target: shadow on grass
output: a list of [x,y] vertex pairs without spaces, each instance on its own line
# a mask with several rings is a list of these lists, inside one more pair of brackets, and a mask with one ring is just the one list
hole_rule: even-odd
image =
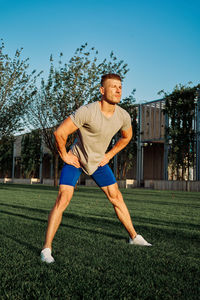
[[[127,199],[124,197],[125,202],[127,202],[127,203],[131,201],[131,203],[147,204],[150,205],[154,204],[159,205],[173,206],[193,208],[200,208],[200,205],[198,205],[195,203],[190,203],[189,201],[186,203],[184,203],[180,201],[179,202],[175,201],[171,200],[173,201],[159,200],[161,201],[156,200],[140,199]],[[88,199],[88,196],[86,191],[84,194],[81,194],[81,198],[85,198]],[[101,199],[103,198],[99,195],[95,196],[95,199]],[[148,194],[147,195],[146,193],[145,198],[148,198]],[[165,198],[169,200],[169,196]],[[106,200],[106,195],[105,198]]]
[[170,201],[171,202],[163,200],[159,201],[149,200],[135,200],[135,199],[131,201],[139,203],[149,204],[164,205],[171,206],[186,207],[191,208],[189,207],[196,208],[200,208],[200,205],[194,204],[189,202],[187,203],[176,202]]
[[[111,220],[102,216],[101,214],[91,214],[90,216],[86,215],[84,215],[81,211],[81,215],[76,213],[76,214],[68,212],[64,212],[63,214],[63,218],[67,218],[76,220],[80,221],[84,221],[91,223],[99,224],[103,222],[103,224],[111,225],[117,225],[118,221],[117,219],[115,220]],[[177,227],[186,228],[190,227],[191,228],[189,229],[200,230],[200,225],[195,224],[191,223],[187,223],[166,221],[160,219],[152,218],[140,217],[134,216],[133,219],[138,223],[147,223],[157,225],[161,225]],[[19,205],[10,204],[4,203],[0,203],[1,206],[4,206],[23,210],[33,212],[41,213],[46,215],[51,211],[47,209],[41,209]],[[26,218],[31,218],[22,214],[17,214],[11,213],[12,214],[18,216]],[[33,219],[39,221],[43,219],[37,219]],[[4,213],[10,213],[9,211]],[[2,209],[1,212],[3,213]]]
[[41,249],[38,248],[27,242],[21,240],[17,238],[15,237],[17,236],[13,236],[4,232],[0,231],[0,235],[4,235],[2,236],[10,239],[18,243],[18,244],[22,244],[20,245],[24,246],[32,252],[35,253],[39,254],[41,250]]
[[[81,211],[81,215],[76,213],[64,212],[63,214],[63,218],[71,219],[73,220],[82,221],[85,223],[99,224],[103,223],[103,225],[109,225],[107,226],[113,225],[115,226],[119,224],[117,217],[114,218],[116,219],[111,220],[110,218],[106,218],[104,217],[100,214],[95,214],[85,215]],[[185,228],[190,229],[196,230],[200,230],[200,225],[191,223],[174,222],[153,218],[140,217],[134,216],[133,218],[135,222],[143,224],[161,225],[174,227],[177,228],[177,227],[185,229]],[[50,211],[47,209],[41,209],[24,206],[20,205],[16,205],[4,203],[0,203],[1,206],[4,206],[23,210],[25,211],[36,212],[39,214],[43,214],[47,215]],[[34,218],[27,216],[23,214],[9,212],[1,209],[0,213],[5,213],[24,218],[26,218],[38,221],[42,221],[44,219],[38,218]]]
[[[179,229],[176,223],[160,222],[158,220],[145,218],[134,218],[135,222],[139,222],[136,227],[138,232],[146,235],[147,233],[153,237],[155,237],[155,242],[152,240],[153,245],[156,246],[161,240],[167,242],[168,240],[169,245],[173,245],[176,240],[176,247],[180,247],[188,241],[190,243],[196,243],[199,237],[198,232],[191,232],[190,228],[185,231],[181,223],[177,223],[181,225]],[[84,222],[84,228],[81,225],[61,223],[60,227],[70,229],[73,231],[85,232],[89,233],[93,235],[99,235],[114,239],[126,243],[125,241],[126,239],[128,243],[127,235],[123,233],[113,233],[112,229],[123,225],[117,220],[109,220],[101,217],[99,218],[78,215],[70,213],[68,213],[63,216],[70,220],[70,219],[78,222],[80,221]],[[11,234],[6,232],[0,231],[3,236],[12,240],[24,246],[28,249],[33,252],[37,255],[39,255],[41,248],[36,247],[29,243],[28,243],[27,239],[23,240],[16,237],[16,233]],[[46,228],[47,225],[47,220],[45,219],[32,217],[25,215],[11,212],[7,211],[1,211],[0,214],[5,214],[10,216],[19,217],[31,221],[43,223]],[[109,225],[105,228],[105,224]],[[175,227],[170,227],[173,225]]]
[[58,191],[58,187],[44,185],[34,184],[30,185],[32,184],[11,184],[7,183],[9,184],[0,184],[0,190],[3,189],[7,190],[24,189],[42,190],[46,191],[45,190],[49,191],[50,190],[54,191]]
[[[53,191],[58,191],[59,187],[50,186],[39,184],[11,184],[7,183],[7,184],[0,183],[0,190],[4,189],[5,190],[14,190],[27,189],[36,190]],[[97,187],[94,187],[78,186],[76,190],[75,188],[75,192],[82,192],[87,193],[94,194],[94,190],[101,190]]]
[[[78,227],[68,224],[63,223],[67,220],[71,220],[77,222],[94,226],[97,225],[103,229],[104,229],[105,225],[108,229],[109,228],[122,226],[117,217],[113,219],[102,217],[102,215],[89,215],[91,216],[81,214],[81,215],[68,212],[63,212],[63,220],[61,226],[70,227],[74,229],[85,230],[84,228]],[[185,229],[190,230],[194,230],[198,231],[200,229],[200,225],[190,223],[172,222],[153,218],[139,217],[135,216],[133,219],[134,223],[139,227],[141,226],[147,229],[151,227],[152,228],[156,229],[155,226],[159,226],[159,229],[166,230],[181,231]],[[47,219],[33,217],[18,213],[15,213],[1,209],[0,214],[5,214],[26,219],[39,222],[47,223]],[[13,207],[18,209],[19,208],[25,211],[32,211],[36,212],[40,214],[45,214],[47,217],[48,210],[44,209],[40,209],[21,206],[16,205],[12,205],[6,204],[7,207]],[[95,233],[100,233],[96,230],[90,230],[90,232]],[[108,236],[113,236],[112,234]]]
[[[101,231],[94,229],[85,228],[77,226],[75,226],[67,224],[61,224],[60,227],[64,227],[74,229],[72,230],[86,231],[93,234],[100,234],[109,237],[114,238],[118,240],[125,240],[124,235],[116,234],[103,231]],[[41,252],[41,249],[37,248],[26,242],[17,238],[16,237],[1,231],[0,230],[0,234],[4,235],[3,236],[13,240],[14,241],[26,247],[35,253],[39,253],[40,250]],[[11,212],[1,211],[0,214],[4,214],[17,217],[20,217],[24,219],[34,221],[43,223],[47,224],[47,220],[36,218],[31,217],[20,214],[13,213]],[[79,217],[81,216],[73,215],[73,219]],[[105,222],[103,221],[102,225],[104,225],[105,225]],[[69,217],[72,217],[70,214],[69,215]],[[102,226],[102,230],[103,230],[103,226]]]
[[[4,206],[18,209],[26,210],[40,213],[49,213],[49,210],[47,209],[40,209],[26,206],[13,204],[1,203],[0,202],[0,206]],[[1,214],[1,210],[0,212]]]

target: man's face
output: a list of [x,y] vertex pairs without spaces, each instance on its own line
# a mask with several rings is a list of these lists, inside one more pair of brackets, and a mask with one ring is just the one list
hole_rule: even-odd
[[106,80],[103,85],[100,89],[100,91],[104,100],[105,100],[112,104],[116,104],[120,102],[121,99],[122,87],[121,81],[116,79],[106,79]]

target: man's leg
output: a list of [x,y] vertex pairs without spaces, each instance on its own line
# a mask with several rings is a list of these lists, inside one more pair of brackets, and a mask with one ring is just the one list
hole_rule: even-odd
[[134,245],[145,246],[153,246],[145,240],[141,235],[137,235],[132,223],[129,212],[126,205],[124,201],[121,193],[119,190],[117,183],[104,187],[100,187],[104,192],[111,203],[112,203],[118,218],[122,223],[129,234],[130,238],[129,243]]
[[62,169],[60,180],[60,186],[58,196],[56,200],[55,204],[49,215],[48,224],[46,234],[45,243],[43,247],[43,249],[41,253],[41,260],[45,262],[50,263],[54,262],[54,260],[52,256],[51,257],[52,242],[55,235],[61,222],[63,213],[64,211],[67,207],[70,202],[74,192],[74,187],[82,171],[82,169],[81,168],[77,168],[71,165],[65,164]]
[[60,185],[58,196],[56,200],[55,204],[51,211],[49,215],[48,224],[47,228],[46,233],[45,243],[41,252],[41,260],[44,262],[49,263],[53,263],[54,259],[51,254],[52,248],[52,242],[55,235],[61,222],[63,213],[64,211],[67,207],[73,195],[74,190],[74,186],[64,185]]
[[54,237],[61,222],[63,213],[69,204],[72,197],[73,196],[74,188],[73,186],[65,185],[60,185],[58,196],[56,200],[55,204],[49,215],[48,224],[46,234],[45,243],[43,249],[48,248],[52,249],[52,242]]
[[116,179],[112,171],[108,165],[104,165],[106,166],[100,167],[92,174],[92,177],[97,184],[102,190],[106,195],[110,202],[112,203],[118,218],[122,223],[129,234],[130,238],[129,243],[135,245],[147,246],[151,246],[142,236],[137,234],[133,226],[129,212],[125,203],[122,196],[121,192],[120,192],[117,184]]
[[121,193],[119,190],[117,183],[104,187],[101,187],[102,190],[106,195],[109,200],[112,204],[115,210],[116,214],[118,218],[124,226],[127,231],[128,232],[131,239],[133,239],[135,238],[137,234],[133,226],[129,212],[126,205],[124,201]]

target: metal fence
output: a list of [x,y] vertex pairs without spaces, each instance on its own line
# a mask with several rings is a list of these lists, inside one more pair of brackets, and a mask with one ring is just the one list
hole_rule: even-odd
[[[167,114],[164,114],[163,110],[165,106],[165,99],[160,99],[153,101],[137,105],[138,115],[138,130],[137,153],[137,178],[138,186],[141,186],[145,179],[144,176],[144,150],[146,145],[150,145],[154,143],[160,143],[163,145],[162,174],[162,178],[157,179],[167,180],[169,179],[168,168],[168,158],[169,146],[166,142],[165,137],[166,127],[169,127],[170,121]],[[198,94],[196,100],[194,124],[195,136],[195,165],[193,169],[193,176],[192,180],[200,181],[200,90],[198,90]]]

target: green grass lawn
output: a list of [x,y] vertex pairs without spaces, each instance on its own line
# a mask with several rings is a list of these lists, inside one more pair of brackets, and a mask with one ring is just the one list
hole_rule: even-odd
[[137,189],[122,190],[125,201],[130,211],[133,222],[137,232],[143,235],[148,241],[152,243],[154,247],[140,247],[128,245],[128,235],[116,217],[112,206],[98,188],[79,187],[63,217],[62,223],[54,239],[53,255],[57,263],[49,265],[40,262],[40,252],[43,244],[47,222],[48,214],[55,200],[57,193],[57,188],[41,186],[8,185],[0,184],[0,299],[16,300],[21,299],[123,299],[139,300],[144,299],[174,299],[179,300],[200,299],[199,281],[200,275],[200,241],[200,193],[191,193]]

